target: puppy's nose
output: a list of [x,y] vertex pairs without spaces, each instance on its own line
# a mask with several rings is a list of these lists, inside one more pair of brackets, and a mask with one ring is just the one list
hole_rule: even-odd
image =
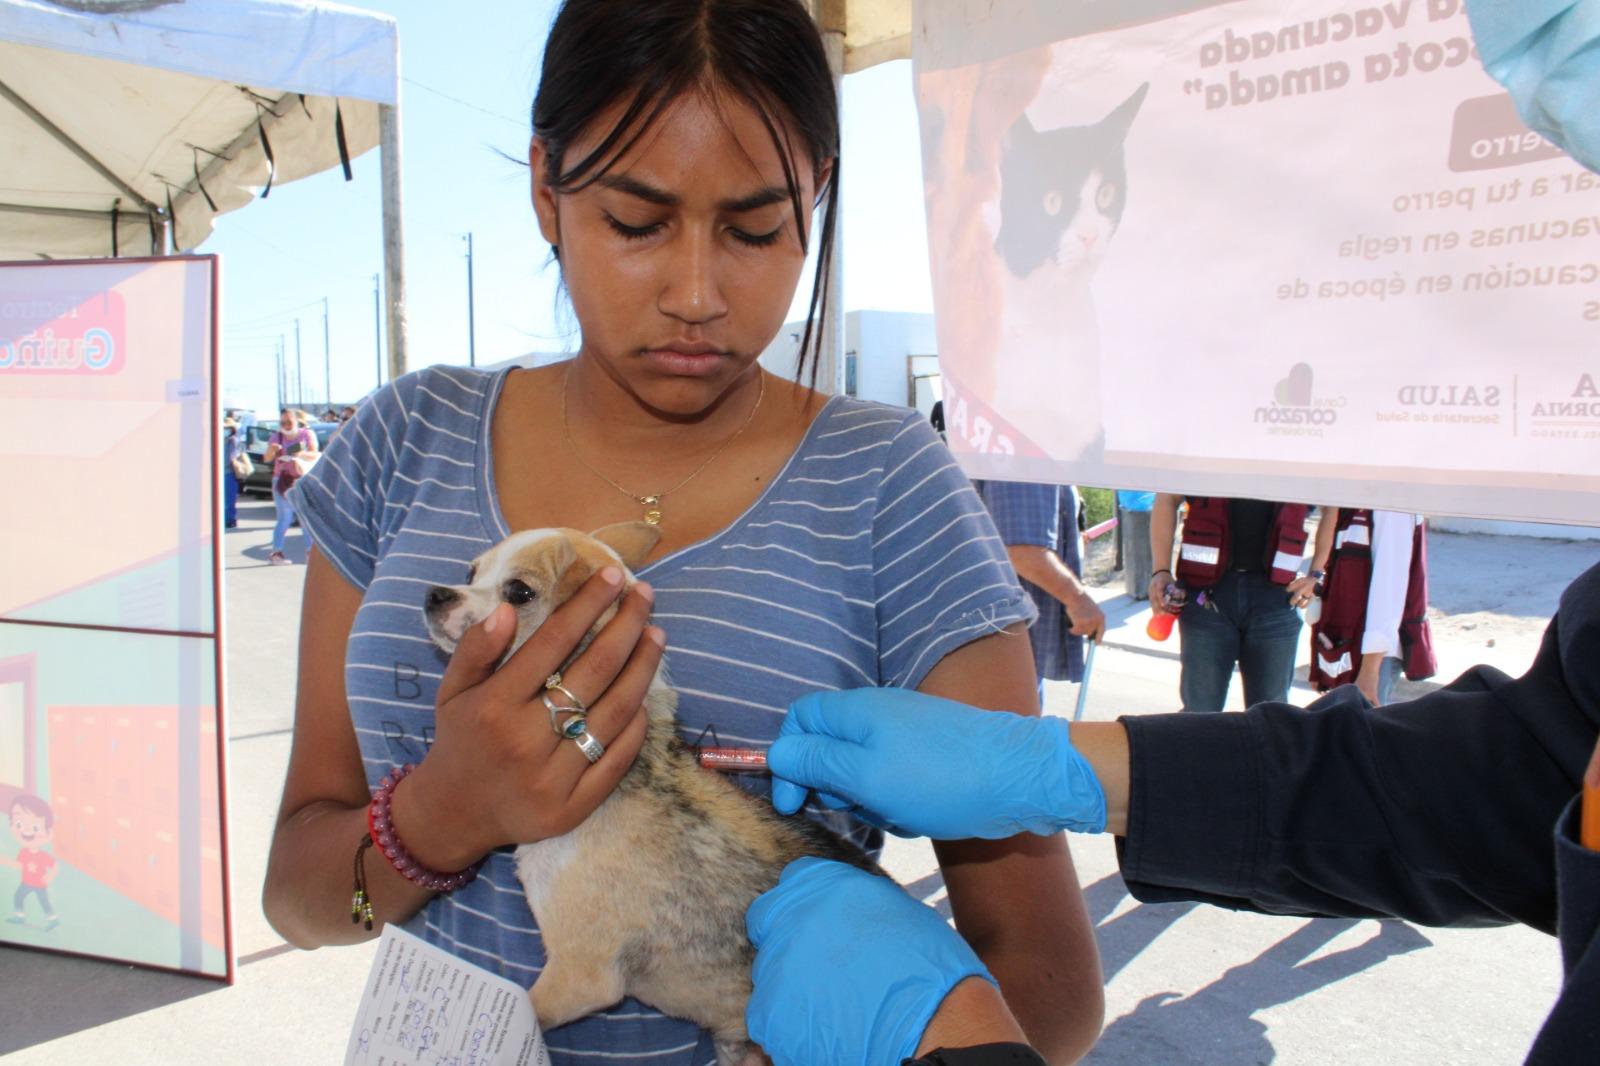
[[425,598],[425,608],[430,611],[442,611],[459,598],[458,592],[451,588],[443,586],[433,586],[427,592]]

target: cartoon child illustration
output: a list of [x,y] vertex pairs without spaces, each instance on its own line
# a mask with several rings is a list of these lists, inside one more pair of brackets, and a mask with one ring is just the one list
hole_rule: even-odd
[[50,842],[53,829],[53,813],[49,804],[37,796],[22,792],[13,800],[10,811],[10,828],[22,847],[15,859],[0,855],[0,864],[17,867],[21,870],[21,882],[13,897],[14,913],[6,919],[10,924],[21,924],[25,919],[25,903],[29,895],[37,895],[43,910],[46,929],[53,929],[61,922],[50,902],[47,888],[57,873],[57,860],[44,849]]

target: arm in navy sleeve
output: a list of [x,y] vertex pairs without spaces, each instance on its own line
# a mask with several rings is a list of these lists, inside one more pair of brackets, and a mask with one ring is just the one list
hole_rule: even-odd
[[1117,843],[1122,872],[1132,894],[1143,901],[1194,900],[1269,913],[1401,918],[1432,925],[1526,924],[1552,932],[1557,921],[1553,825],[1577,790],[1600,720],[1600,572],[1598,565],[1569,586],[1530,671],[1516,680],[1482,666],[1420,699],[1375,710],[1349,685],[1303,710],[1283,704],[1261,704],[1244,714],[1143,716],[1122,719],[1129,736],[1131,777],[1128,834]]
[[1563,814],[1556,830],[1556,859],[1559,900],[1559,935],[1564,967],[1563,991],[1541,1030],[1528,1057],[1527,1066],[1549,1066],[1584,1061],[1600,1044],[1600,960],[1600,854],[1583,847],[1578,838],[1579,802],[1574,800]]

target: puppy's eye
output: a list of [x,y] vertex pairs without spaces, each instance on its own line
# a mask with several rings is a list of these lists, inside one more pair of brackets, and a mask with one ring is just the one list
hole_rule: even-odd
[[503,587],[503,596],[506,601],[514,606],[520,606],[530,602],[536,597],[533,589],[521,580],[514,579],[505,583]]

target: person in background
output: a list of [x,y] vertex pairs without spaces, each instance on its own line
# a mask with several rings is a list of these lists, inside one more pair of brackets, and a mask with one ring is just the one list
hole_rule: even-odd
[[1120,563],[1124,573],[1125,593],[1135,602],[1146,599],[1152,575],[1148,553],[1150,520],[1156,492],[1117,490],[1115,495],[1119,514],[1117,533]]
[[1085,638],[1100,642],[1107,626],[1104,613],[1082,583],[1078,496],[1073,486],[988,480],[973,482],[995,523],[1012,565],[1038,609],[1038,618],[1029,631],[1042,704],[1045,680],[1082,682]]
[[353,406],[345,406],[340,413],[337,420],[341,425],[351,420],[356,415],[356,408]]
[[319,452],[315,434],[299,418],[306,412],[285,408],[280,411],[279,428],[271,434],[263,462],[272,467],[273,474],[272,489],[276,518],[269,561],[272,565],[288,565],[290,561],[284,550],[287,531],[295,519],[295,509],[286,494],[302,474],[304,461],[314,459]]
[[1312,573],[1326,570],[1320,606],[1311,628],[1310,683],[1319,693],[1352,682],[1374,707],[1389,704],[1401,673],[1414,681],[1433,676],[1437,669],[1427,615],[1426,525],[1421,515],[1403,511],[1321,508]]
[[[1180,696],[1185,711],[1216,712],[1224,708],[1235,664],[1241,676],[1246,706],[1265,701],[1287,701],[1302,622],[1298,608],[1309,601],[1314,580],[1299,577],[1306,540],[1307,505],[1216,497],[1186,497],[1160,492],[1153,503],[1150,521],[1151,576],[1147,591],[1152,607],[1179,614],[1181,669]],[[1166,587],[1175,581],[1185,587],[1186,601],[1172,604],[1166,597]],[[1178,508],[1188,502],[1181,537],[1177,536]]]
[[223,495],[224,527],[237,528],[237,501],[241,487],[241,483],[234,469],[235,460],[244,452],[244,439],[238,421],[230,414],[223,419],[223,436],[221,454],[221,490]]

